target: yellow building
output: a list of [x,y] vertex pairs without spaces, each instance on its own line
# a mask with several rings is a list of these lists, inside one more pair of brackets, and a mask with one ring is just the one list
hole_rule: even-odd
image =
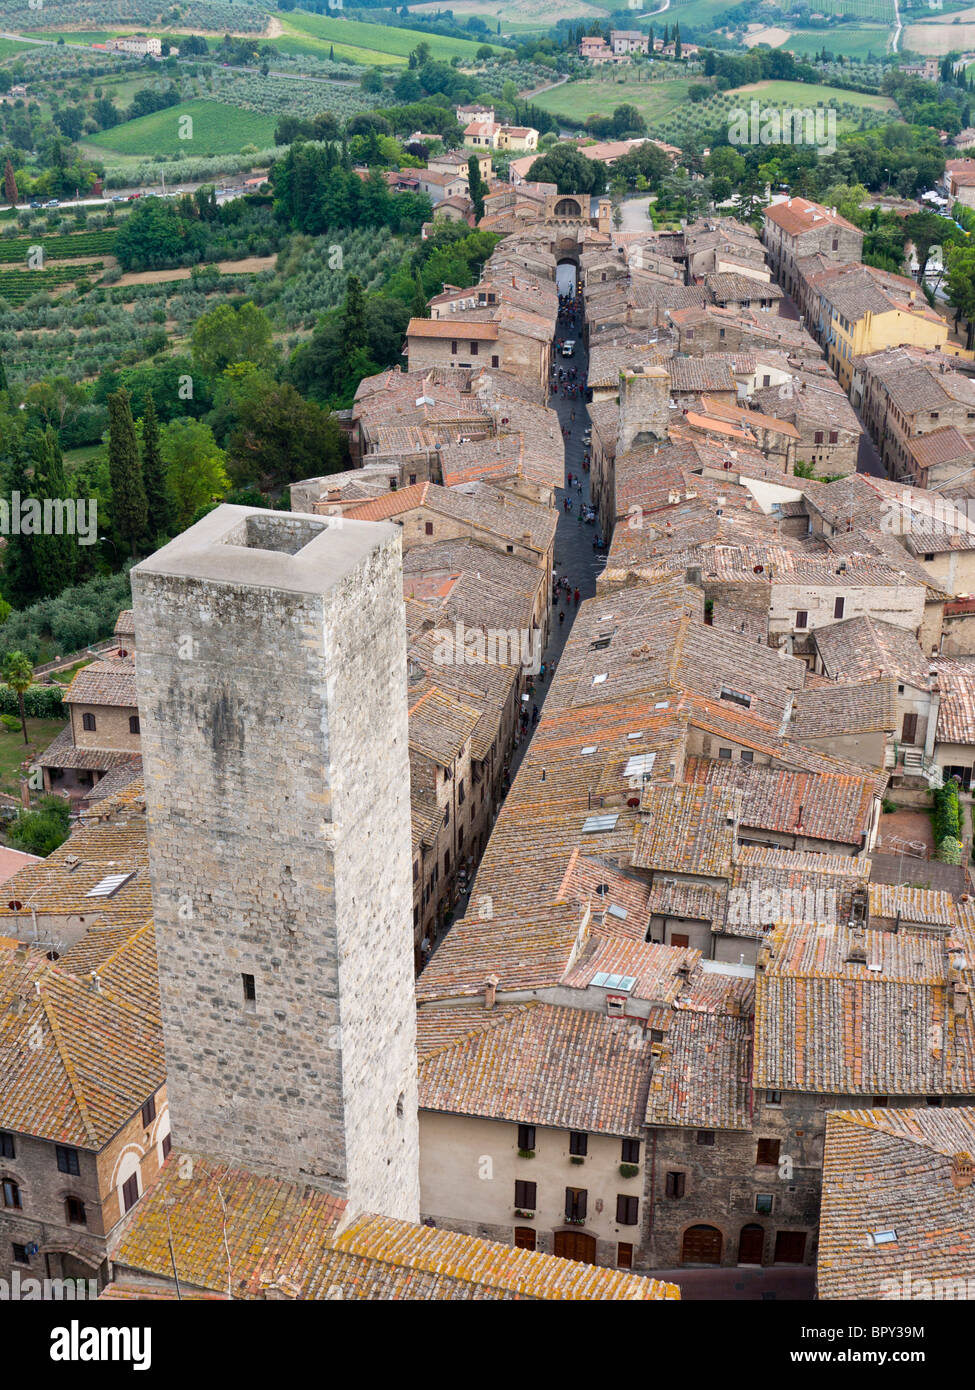
[[811,325],[825,348],[830,366],[846,391],[850,390],[854,358],[899,346],[913,346],[964,355],[963,350],[948,342],[948,325],[918,294],[915,281],[865,265],[830,268],[809,277],[811,309],[814,321]]

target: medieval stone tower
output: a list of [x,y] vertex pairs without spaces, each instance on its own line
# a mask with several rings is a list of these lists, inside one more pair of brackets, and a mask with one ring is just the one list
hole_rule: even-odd
[[223,505],[131,571],[139,649],[137,673],[173,1144],[183,1150],[336,1192],[353,1207],[416,1221],[419,1199],[406,660],[399,531],[391,526]]

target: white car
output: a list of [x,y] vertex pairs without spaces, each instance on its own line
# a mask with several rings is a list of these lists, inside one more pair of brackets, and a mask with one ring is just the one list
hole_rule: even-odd
[[563,345],[561,351],[563,357],[570,357],[574,355],[575,346],[576,346],[575,340],[568,340]]

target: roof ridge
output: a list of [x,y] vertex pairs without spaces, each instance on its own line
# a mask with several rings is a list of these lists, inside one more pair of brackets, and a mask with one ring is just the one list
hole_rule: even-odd
[[513,1007],[510,1012],[493,1015],[485,1027],[473,1027],[464,1033],[418,1057],[418,1067],[422,1067],[428,1062],[459,1046],[468,1044],[472,1039],[493,1031],[501,1025],[510,1025],[519,1016],[540,1006],[540,1001],[533,1000],[520,1003]]
[[[55,1018],[53,1002],[48,1000],[42,987],[40,995],[41,1006],[48,1021],[58,1054],[72,1090],[73,1095],[87,1133],[93,1143],[97,1142],[97,1134],[89,1113],[83,1091],[73,1063],[68,1055],[62,1039],[60,1025]],[[74,978],[70,976],[61,976],[66,980]]]

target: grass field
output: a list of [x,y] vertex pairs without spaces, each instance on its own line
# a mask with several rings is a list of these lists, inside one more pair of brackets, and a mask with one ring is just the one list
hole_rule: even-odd
[[[89,137],[86,143],[105,153],[132,156],[151,156],[184,154],[190,157],[202,157],[236,153],[250,143],[262,149],[271,146],[278,117],[231,106],[214,100],[196,99],[136,119]],[[180,117],[192,117],[192,139],[180,139]]]
[[688,89],[691,84],[690,79],[676,79],[671,81],[637,82],[628,77],[623,83],[609,78],[600,78],[568,83],[532,98],[534,104],[555,115],[580,123],[589,115],[610,115],[617,106],[624,103],[634,104],[649,123],[670,115],[686,102]]
[[27,718],[29,745],[25,745],[22,731],[12,731],[0,726],[0,791],[20,797],[20,765],[26,759],[36,759],[65,728],[66,721],[61,719],[39,719]]
[[866,58],[870,53],[880,59],[887,50],[893,32],[889,27],[873,26],[841,26],[833,29],[821,30],[795,30],[779,47],[790,51],[800,57],[819,53],[823,48],[835,54],[842,53],[845,57]]
[[375,64],[403,64],[419,42],[427,42],[433,59],[447,61],[456,56],[472,62],[482,42],[450,38],[415,30],[292,11],[276,15],[284,31],[282,35],[271,41],[280,51],[327,58],[333,45],[336,58],[345,58],[352,62]]
[[757,95],[764,103],[801,108],[816,106],[820,101],[828,106],[845,104],[881,112],[892,110],[894,106],[893,99],[884,96],[854,92],[817,84],[770,80],[747,85],[733,90],[727,94],[735,97]]
[[21,55],[34,46],[7,39],[0,38],[0,60],[15,55]]

